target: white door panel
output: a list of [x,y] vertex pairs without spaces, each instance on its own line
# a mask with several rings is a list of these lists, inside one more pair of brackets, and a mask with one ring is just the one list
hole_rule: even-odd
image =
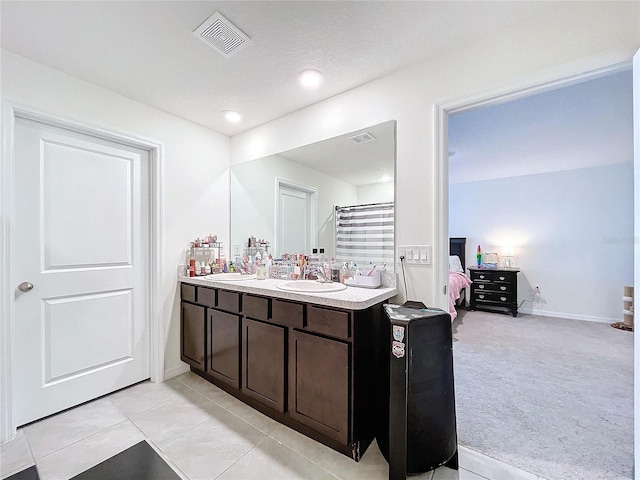
[[149,316],[147,311],[148,229],[148,152],[76,132],[17,117],[15,133],[15,253],[14,268],[16,284],[27,280],[34,285],[33,291],[23,292],[16,288],[14,346],[12,350],[16,406],[14,414],[17,426],[97,397],[149,377]]
[[[139,173],[133,170],[139,169],[140,155],[116,152],[113,148],[103,147],[102,151],[91,151],[86,143],[71,139],[65,145],[59,140],[54,143],[50,134],[43,140],[42,169],[43,175],[41,197],[42,204],[44,263],[45,269],[58,268],[72,268],[80,266],[94,267],[109,265],[132,265],[132,229],[133,210],[138,207],[134,204],[132,181]],[[69,249],[68,245],[77,244],[80,238],[83,248]]]
[[133,338],[135,329],[132,308],[132,289],[116,292],[107,292],[96,294],[44,299],[42,356],[44,371],[43,386],[47,386],[54,383],[65,381],[80,375],[84,375],[114,364],[133,360]]
[[282,241],[280,253],[299,253],[309,251],[309,230],[307,225],[310,208],[307,206],[309,194],[291,189],[281,188],[280,192],[281,234]]

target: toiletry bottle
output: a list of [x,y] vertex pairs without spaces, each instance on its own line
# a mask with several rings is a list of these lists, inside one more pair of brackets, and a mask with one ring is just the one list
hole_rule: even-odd
[[477,250],[477,267],[480,268],[482,264],[482,252],[481,247],[482,246],[478,245]]
[[330,266],[331,278],[332,282],[340,282],[341,280],[341,270],[340,266],[337,262],[336,263],[334,258],[332,258],[331,261]]
[[343,262],[343,264],[340,270],[340,281],[341,283],[345,283],[345,282],[348,277],[348,272],[347,263],[345,262]]

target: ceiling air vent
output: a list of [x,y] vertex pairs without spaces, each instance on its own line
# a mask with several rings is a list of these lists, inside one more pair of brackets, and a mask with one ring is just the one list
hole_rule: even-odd
[[192,32],[195,36],[227,58],[232,56],[250,44],[251,40],[247,35],[218,12],[215,12],[196,29]]
[[361,144],[373,141],[376,139],[370,132],[367,131],[350,137],[348,138],[358,144]]

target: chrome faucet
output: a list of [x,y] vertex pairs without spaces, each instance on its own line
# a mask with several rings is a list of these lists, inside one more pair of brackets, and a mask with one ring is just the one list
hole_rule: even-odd
[[318,264],[317,269],[317,281],[323,283],[329,283],[333,280],[331,280],[330,272],[328,276],[323,266]]

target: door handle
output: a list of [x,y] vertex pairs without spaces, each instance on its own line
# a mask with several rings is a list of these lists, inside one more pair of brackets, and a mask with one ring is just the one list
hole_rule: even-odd
[[23,292],[30,292],[34,287],[34,285],[32,283],[28,282],[23,282],[19,284],[18,289]]

